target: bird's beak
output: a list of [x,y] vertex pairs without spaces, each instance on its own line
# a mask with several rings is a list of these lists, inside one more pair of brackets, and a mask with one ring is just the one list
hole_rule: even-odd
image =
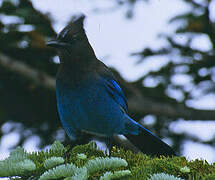
[[67,43],[61,42],[55,40],[51,40],[51,41],[46,42],[46,45],[50,47],[58,48],[62,48],[68,45]]

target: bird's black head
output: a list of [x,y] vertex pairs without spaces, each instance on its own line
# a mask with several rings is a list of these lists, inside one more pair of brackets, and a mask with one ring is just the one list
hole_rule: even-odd
[[89,57],[94,57],[95,55],[93,50],[91,46],[90,45],[84,30],[83,24],[85,17],[86,16],[82,15],[77,18],[76,19],[71,21],[58,35],[56,39],[57,40],[48,41],[46,44],[51,47],[57,48],[59,53],[61,63],[64,62],[68,62],[69,60],[70,64],[73,59],[75,61],[80,60],[89,59]]

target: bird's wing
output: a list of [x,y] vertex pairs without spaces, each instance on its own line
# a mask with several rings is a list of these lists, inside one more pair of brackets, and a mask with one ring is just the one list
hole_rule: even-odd
[[128,108],[127,101],[121,88],[117,82],[113,79],[106,79],[106,87],[107,91],[109,94],[126,113],[128,112]]
[[127,101],[123,92],[121,88],[116,80],[116,79],[113,74],[107,66],[99,60],[97,61],[96,62],[96,67],[98,75],[103,78],[102,79],[103,83],[105,82],[105,87],[108,93],[120,107],[124,112],[128,113],[128,106]]

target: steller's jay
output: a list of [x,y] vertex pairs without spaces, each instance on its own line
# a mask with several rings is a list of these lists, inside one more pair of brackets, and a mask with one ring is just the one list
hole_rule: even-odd
[[128,109],[126,99],[117,81],[107,66],[97,59],[93,50],[88,40],[83,27],[84,16],[82,16],[67,25],[59,34],[55,40],[47,42],[48,46],[57,48],[60,59],[60,65],[56,80],[56,94],[58,111],[63,127],[72,141],[79,139],[83,133],[88,137],[92,135],[100,137],[105,137],[109,139],[118,134],[123,135],[145,154],[160,156],[158,155],[170,156],[175,155],[174,150],[161,140],[131,118],[128,115]]

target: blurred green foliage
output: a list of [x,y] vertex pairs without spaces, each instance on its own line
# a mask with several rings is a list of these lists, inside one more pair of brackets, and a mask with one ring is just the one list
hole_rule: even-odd
[[[57,64],[54,63],[52,57],[56,55],[56,52],[51,49],[46,47],[45,43],[47,39],[54,38],[56,34],[52,27],[51,22],[52,22],[48,15],[42,13],[34,8],[31,2],[27,0],[13,1],[7,0],[2,2],[0,9],[0,52],[5,54],[34,68],[45,72],[50,75],[55,76],[57,68]],[[7,69],[0,67],[0,92],[1,96],[0,111],[0,126],[7,122],[12,122],[21,123],[21,127],[20,131],[21,139],[20,143],[22,144],[25,139],[35,133],[41,136],[44,140],[45,144],[50,143],[56,130],[61,126],[57,118],[55,98],[55,92],[48,90],[37,85],[27,78],[12,72]],[[17,127],[16,123],[11,130]],[[31,131],[24,131],[27,129]]]

